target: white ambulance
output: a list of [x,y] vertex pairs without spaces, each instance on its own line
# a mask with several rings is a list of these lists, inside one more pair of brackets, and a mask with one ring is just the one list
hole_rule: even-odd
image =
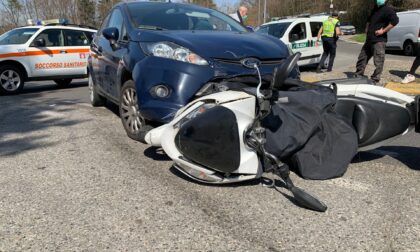
[[[273,36],[281,40],[294,52],[300,52],[302,55],[297,65],[301,66],[319,63],[323,51],[322,42],[316,43],[318,31],[322,26],[323,21],[327,20],[328,16],[324,16],[315,16],[295,17],[273,21],[262,25],[257,28],[256,32],[268,34]],[[327,59],[325,65],[329,64]]]
[[0,36],[0,93],[7,94],[15,94],[22,90],[25,81],[44,80],[53,80],[60,86],[66,86],[70,84],[72,79],[83,78],[87,77],[87,60],[90,50],[90,44],[94,35],[96,30],[82,26],[72,25],[65,25],[50,24],[41,26],[28,26],[14,29],[5,33]]

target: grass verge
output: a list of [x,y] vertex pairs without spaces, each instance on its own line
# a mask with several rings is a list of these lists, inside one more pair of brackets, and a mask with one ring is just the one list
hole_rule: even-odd
[[354,35],[354,36],[350,38],[352,40],[360,43],[364,43],[366,40],[366,34],[358,34]]

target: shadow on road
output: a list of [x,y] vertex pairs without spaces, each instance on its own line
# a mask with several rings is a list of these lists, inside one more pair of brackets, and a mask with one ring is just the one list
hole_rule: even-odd
[[33,149],[42,148],[53,146],[60,143],[55,141],[51,140],[51,134],[47,129],[55,127],[67,127],[85,122],[68,118],[68,112],[75,110],[71,101],[62,101],[61,99],[49,98],[35,99],[43,95],[36,93],[25,96],[7,96],[0,99],[0,130],[0,156],[14,156]]
[[404,146],[385,146],[371,151],[363,152],[359,152],[352,161],[354,163],[358,163],[375,160],[383,157],[389,154],[391,154],[390,156],[394,158],[404,164],[411,169],[415,170],[420,171],[420,148],[416,147]]
[[144,155],[147,157],[157,161],[169,161],[171,160],[169,156],[164,152],[162,148],[152,146],[146,149],[145,148]]
[[80,82],[72,83],[67,87],[63,88],[53,83],[49,84],[45,84],[29,85],[25,86],[21,92],[21,94],[25,94],[38,93],[49,91],[56,91],[60,90],[73,89],[87,86],[88,85],[87,81],[84,81]]

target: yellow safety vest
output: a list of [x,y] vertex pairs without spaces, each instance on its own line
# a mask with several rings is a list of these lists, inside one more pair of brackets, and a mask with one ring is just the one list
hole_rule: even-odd
[[334,37],[335,31],[336,26],[339,21],[337,19],[333,18],[329,18],[329,19],[323,22],[323,31],[322,36],[329,37]]

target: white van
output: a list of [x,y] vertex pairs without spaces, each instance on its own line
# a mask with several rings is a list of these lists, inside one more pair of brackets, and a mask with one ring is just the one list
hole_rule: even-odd
[[397,26],[392,29],[388,34],[388,41],[386,46],[388,50],[403,50],[405,55],[414,55],[415,51],[420,45],[420,9],[416,9],[418,10],[413,10],[402,12],[397,13],[399,18],[399,22]]
[[[256,29],[256,32],[268,34],[276,37],[283,41],[293,52],[300,52],[302,55],[298,64],[300,66],[319,63],[323,51],[322,42],[316,43],[318,32],[322,25],[323,21],[327,20],[329,16],[314,16],[310,17],[301,17],[284,19],[270,22],[262,25]],[[328,63],[328,59],[326,63]]]

